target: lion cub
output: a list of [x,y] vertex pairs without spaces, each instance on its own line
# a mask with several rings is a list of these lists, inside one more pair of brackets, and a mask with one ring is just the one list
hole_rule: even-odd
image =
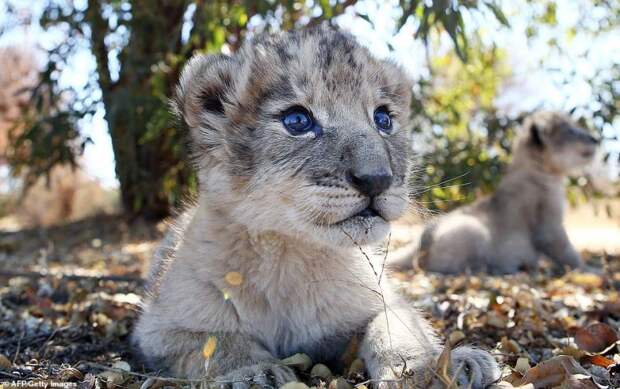
[[421,238],[418,262],[421,267],[428,270],[449,273],[463,272],[467,269],[495,273],[514,273],[521,269],[535,267],[541,254],[547,256],[558,264],[574,268],[582,264],[579,255],[570,243],[563,225],[564,193],[564,177],[572,171],[589,163],[595,154],[599,142],[586,131],[580,128],[566,115],[552,112],[538,112],[526,118],[515,144],[513,161],[495,193],[455,212],[448,213],[427,226]]
[[[244,389],[254,385],[274,388],[297,378],[293,370],[281,364],[279,360],[295,353],[307,353],[313,360],[337,365],[352,339],[359,339],[358,356],[363,359],[373,380],[398,380],[404,365],[421,386],[442,348],[429,325],[417,311],[400,300],[386,279],[379,283],[380,264],[372,264],[359,248],[386,236],[389,221],[398,218],[407,208],[408,134],[406,129],[409,113],[411,83],[401,69],[393,63],[376,59],[349,35],[323,26],[314,29],[254,37],[233,56],[199,55],[192,59],[182,74],[175,101],[178,110],[190,128],[201,185],[197,205],[180,219],[176,233],[168,236],[155,258],[149,292],[133,338],[151,366],[181,377],[209,377]],[[452,350],[452,368],[462,384],[479,389],[498,378],[498,365],[488,353],[465,346]]]

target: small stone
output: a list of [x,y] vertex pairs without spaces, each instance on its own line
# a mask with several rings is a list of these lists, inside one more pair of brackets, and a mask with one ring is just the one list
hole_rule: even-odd
[[315,364],[310,373],[311,378],[312,377],[317,377],[322,379],[326,381],[330,378],[331,378],[332,374],[329,368],[323,364]]
[[290,382],[280,387],[282,388],[279,389],[309,389],[309,387],[303,383],[299,382]]
[[105,380],[107,389],[114,389],[121,385],[125,382],[126,378],[124,374],[114,371],[106,371],[98,375],[99,377]]
[[128,362],[126,362],[121,360],[114,363],[113,362],[112,368],[125,371],[127,372],[131,372],[131,367]]
[[1,354],[0,355],[0,370],[7,371],[12,368],[13,365],[11,361],[5,356]]
[[515,370],[523,375],[530,369],[529,359],[525,357],[521,357],[519,358],[518,358],[516,363],[515,366]]
[[451,346],[453,346],[457,344],[464,339],[465,339],[466,335],[461,331],[457,330],[458,331],[453,331],[449,336],[449,342]]
[[503,352],[511,354],[516,354],[520,353],[521,349],[519,345],[515,340],[511,339],[508,338],[504,336],[501,340],[501,348]]
[[353,387],[350,383],[345,380],[345,379],[341,377],[331,381],[328,388],[331,389],[352,389]]
[[502,329],[507,327],[508,321],[508,319],[504,316],[493,311],[492,311],[488,313],[487,318],[487,323],[488,325],[493,327]]
[[281,360],[281,363],[286,366],[297,369],[301,371],[306,371],[312,367],[312,361],[308,355],[302,353],[298,353]]
[[353,361],[350,366],[348,372],[348,376],[350,377],[354,377],[358,375],[363,375],[365,368],[364,362],[360,359],[358,358]]

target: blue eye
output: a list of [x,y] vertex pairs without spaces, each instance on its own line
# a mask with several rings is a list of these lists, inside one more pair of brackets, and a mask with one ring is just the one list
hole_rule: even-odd
[[295,135],[301,135],[309,132],[314,130],[315,124],[310,114],[302,107],[292,107],[283,114],[282,118],[282,122],[284,126],[290,134]]
[[388,112],[386,107],[380,107],[375,110],[374,115],[374,121],[378,128],[382,131],[389,134],[392,129],[392,120]]

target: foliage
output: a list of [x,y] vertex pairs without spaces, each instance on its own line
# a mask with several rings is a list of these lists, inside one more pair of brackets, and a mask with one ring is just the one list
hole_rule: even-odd
[[[84,5],[48,0],[39,23],[48,31],[60,31],[66,38],[49,51],[48,62],[40,80],[40,85],[33,90],[33,101],[47,101],[46,109],[40,106],[23,117],[24,130],[15,141],[15,145],[28,151],[17,155],[11,161],[18,172],[22,166],[29,166],[33,175],[49,172],[54,164],[62,162],[74,163],[86,140],[79,136],[77,121],[88,117],[99,104],[103,105],[112,140],[124,208],[130,213],[158,217],[165,216],[172,204],[178,203],[186,192],[196,187],[196,180],[184,157],[186,153],[183,128],[175,124],[168,108],[168,100],[183,64],[196,52],[235,51],[247,32],[268,29],[287,29],[333,19],[355,5],[356,0],[306,2],[302,1],[197,1],[184,0],[148,2],[144,0],[90,0]],[[426,40],[433,26],[445,29],[453,39],[458,53],[464,58],[465,40],[462,13],[477,6],[476,2],[433,2],[403,1],[402,24],[410,17],[421,20],[416,36]],[[66,69],[70,56],[86,45],[96,59],[97,68],[90,80],[88,92],[82,95],[61,89],[59,79],[60,70]],[[497,6],[490,2],[484,2],[503,23],[505,18]]]
[[[418,144],[431,145],[418,151],[426,169],[416,176],[415,187],[425,188],[414,195],[418,202],[431,209],[445,211],[474,200],[479,194],[491,192],[501,178],[501,173],[510,158],[510,150],[514,132],[528,112],[509,113],[499,109],[497,99],[506,84],[515,82],[508,60],[510,47],[499,47],[485,39],[477,26],[469,26],[477,32],[470,35],[465,62],[459,60],[463,55],[448,52],[429,58],[430,72],[415,86],[413,107],[416,138]],[[531,42],[543,40],[549,52],[541,56],[543,61],[548,57],[557,62],[573,62],[569,50],[571,40],[577,33],[592,39],[620,27],[617,17],[620,7],[612,2],[585,0],[580,2],[598,11],[589,16],[580,19],[565,32],[567,38],[562,40],[548,30],[558,25],[558,3],[550,0],[527,0],[527,25],[525,30]],[[609,67],[595,70],[590,78],[584,81],[592,92],[593,100],[576,105],[569,105],[573,96],[564,96],[566,109],[586,127],[596,131],[602,139],[613,140],[618,138],[613,129],[618,127],[620,103],[620,65],[614,64]],[[600,195],[588,178],[571,179],[569,198],[573,204]],[[564,79],[557,80],[558,86],[575,83],[575,70],[564,72]],[[429,51],[441,51],[440,35],[436,34],[435,39],[428,42]],[[593,49],[587,49],[582,55],[587,59]]]
[[[166,0],[89,0],[83,3],[47,0],[38,22],[46,30],[63,36],[48,52],[47,62],[39,78],[40,84],[32,90],[32,100],[38,108],[25,110],[18,132],[12,140],[15,151],[10,160],[16,174],[27,170],[32,178],[47,173],[58,163],[74,164],[87,141],[79,131],[78,123],[103,106],[112,140],[123,206],[129,214],[159,217],[167,215],[171,205],[177,204],[197,187],[196,179],[186,161],[185,129],[171,116],[168,101],[183,65],[194,53],[232,52],[238,48],[245,35],[265,30],[289,29],[323,22],[336,23],[338,15],[351,11],[364,20],[372,21],[372,15],[361,14],[355,0],[324,1]],[[431,189],[416,196],[433,208],[445,209],[472,200],[477,193],[491,191],[508,156],[512,130],[521,117],[509,116],[497,108],[496,98],[511,75],[507,59],[510,49],[497,47],[481,34],[481,24],[495,22],[497,26],[509,26],[503,2],[470,0],[448,1],[399,0],[398,29],[408,24],[415,26],[413,36],[426,44],[429,72],[417,82],[413,107],[416,132],[429,147],[421,153],[428,167],[420,176],[420,184]],[[599,73],[590,80],[598,104],[579,108],[577,114],[590,118],[592,125],[602,132],[618,115],[618,68]],[[611,2],[596,0],[580,0],[603,10],[579,21],[566,32],[567,39],[580,32],[594,35],[617,28],[618,7]],[[96,60],[96,71],[91,75],[86,91],[67,89],[60,80],[62,72],[70,71],[69,61],[75,53],[86,48]],[[524,0],[530,17],[526,31],[532,40],[544,35],[545,29],[558,24],[557,2],[549,0]],[[556,36],[550,36],[547,43],[556,55],[561,55],[566,49]],[[9,20],[19,20],[19,9],[9,9],[15,17]],[[455,50],[445,50],[446,37]],[[451,180],[447,188],[441,183]],[[4,30],[14,27],[6,24]]]
[[503,82],[510,74],[505,52],[495,47],[484,47],[479,41],[469,46],[467,54],[469,61],[464,63],[451,53],[433,58],[431,66],[432,70],[427,79],[421,81],[415,91],[413,107],[417,142],[433,146],[421,151],[425,169],[417,178],[416,187],[429,188],[418,194],[418,200],[431,209],[445,210],[463,203],[471,202],[480,192],[487,193],[497,184],[502,165],[507,161],[513,127],[517,120],[501,116],[496,112],[495,99]]
[[399,3],[403,10],[403,14],[399,21],[399,25],[403,26],[409,17],[413,15],[419,19],[420,21],[415,33],[415,38],[421,38],[427,43],[433,27],[440,31],[445,31],[449,36],[454,46],[455,52],[461,60],[466,61],[468,57],[468,40],[465,27],[464,18],[464,14],[474,11],[490,10],[497,20],[504,26],[509,26],[509,23],[501,8],[496,1],[459,0],[454,2],[443,0],[429,2],[417,0],[400,0]]

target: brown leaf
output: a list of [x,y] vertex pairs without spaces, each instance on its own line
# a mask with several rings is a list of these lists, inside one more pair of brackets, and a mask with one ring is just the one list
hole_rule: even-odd
[[0,370],[7,370],[11,369],[13,365],[11,361],[5,356],[1,354],[0,355]]
[[515,341],[505,336],[501,338],[501,348],[503,352],[513,354],[518,354],[521,350],[519,344]]
[[597,385],[593,382],[590,376],[581,374],[575,374],[567,377],[566,378],[559,387],[561,389],[598,389]]
[[618,341],[618,336],[615,330],[605,323],[594,323],[584,328],[579,328],[575,334],[575,342],[582,350],[593,353],[599,353],[604,351]]
[[588,362],[589,362],[594,365],[601,366],[599,367],[607,368],[610,366],[614,365],[614,361],[608,358],[604,357],[600,355],[595,355],[587,357]]
[[558,356],[542,362],[528,370],[519,383],[513,385],[517,386],[529,384],[533,384],[535,388],[545,388],[560,385],[573,374],[583,374],[587,375],[587,371],[576,362],[572,357],[566,356]]

